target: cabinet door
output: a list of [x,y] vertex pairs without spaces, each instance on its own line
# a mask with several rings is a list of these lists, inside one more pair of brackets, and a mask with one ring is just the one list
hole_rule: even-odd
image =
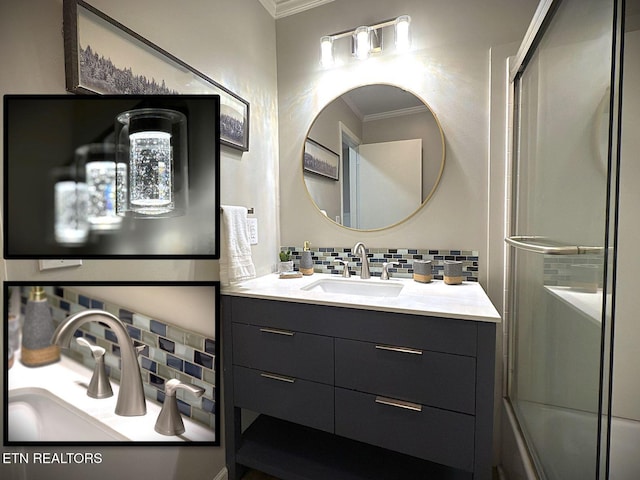
[[468,471],[473,471],[474,453],[474,424],[475,420],[473,416],[419,405],[413,405],[393,399],[371,395],[340,388],[335,388],[335,433],[342,436]]
[[233,370],[233,383],[236,406],[332,433],[334,432],[334,387],[331,386],[258,370],[235,366]]
[[476,360],[472,357],[440,353],[394,345],[380,344],[341,339],[335,339],[336,385],[365,392],[382,395],[471,414],[475,413],[475,390]]
[[233,364],[278,373],[283,375],[315,381],[332,385],[334,380],[334,338],[274,328],[236,323],[233,327]]

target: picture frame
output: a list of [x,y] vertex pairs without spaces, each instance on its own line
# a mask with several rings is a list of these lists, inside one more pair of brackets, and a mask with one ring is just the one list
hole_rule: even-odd
[[307,137],[305,144],[303,165],[304,171],[329,178],[336,181],[339,181],[339,169],[340,159],[339,155],[321,144]]
[[249,129],[250,105],[246,100],[107,15],[81,0],[63,0],[63,19],[66,89],[73,93],[110,94],[219,94],[221,99],[220,143],[243,152],[249,151]]

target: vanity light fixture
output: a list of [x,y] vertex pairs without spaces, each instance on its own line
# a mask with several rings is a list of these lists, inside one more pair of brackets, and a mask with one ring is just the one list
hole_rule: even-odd
[[361,60],[367,59],[371,53],[380,53],[383,49],[383,28],[393,26],[395,30],[395,40],[396,50],[401,51],[407,51],[410,46],[410,27],[411,17],[407,15],[403,15],[396,18],[388,20],[369,26],[360,26],[353,30],[349,30],[321,37],[320,41],[321,49],[321,65],[328,68],[334,64],[334,44],[336,40],[349,37],[352,39],[352,55]]
[[324,68],[332,66],[334,62],[333,53],[333,37],[329,36],[323,36],[321,39],[321,63]]
[[370,53],[371,47],[370,32],[370,28],[366,26],[361,26],[356,29],[353,35],[354,46],[353,48],[354,52],[354,56],[360,60],[364,60],[368,58]]
[[408,51],[411,45],[410,30],[411,17],[407,15],[404,15],[397,18],[395,24],[395,39],[396,49],[399,51]]

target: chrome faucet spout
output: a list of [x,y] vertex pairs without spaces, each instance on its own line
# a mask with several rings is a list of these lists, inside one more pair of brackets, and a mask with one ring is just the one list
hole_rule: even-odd
[[62,348],[69,348],[75,331],[84,324],[92,321],[104,323],[114,331],[120,348],[122,364],[120,386],[115,413],[122,416],[141,416],[146,414],[146,404],[138,360],[138,356],[124,323],[115,316],[103,310],[90,309],[71,315],[63,320],[55,331],[50,343],[58,345]]
[[357,242],[353,248],[353,254],[360,257],[362,265],[361,270],[360,279],[367,279],[371,277],[369,265],[367,256],[366,252],[366,248],[363,242]]

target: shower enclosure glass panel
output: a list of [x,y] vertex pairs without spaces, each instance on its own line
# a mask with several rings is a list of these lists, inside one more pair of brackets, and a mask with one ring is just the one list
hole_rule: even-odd
[[610,171],[608,164],[614,6],[614,0],[564,0],[553,4],[551,18],[515,80],[515,125],[512,208],[510,250],[511,332],[509,390],[510,401],[539,474],[543,479],[598,479],[600,443],[603,425],[600,421],[608,388],[603,388],[606,357],[603,353],[605,315],[609,250],[605,249],[608,227],[608,203]]

